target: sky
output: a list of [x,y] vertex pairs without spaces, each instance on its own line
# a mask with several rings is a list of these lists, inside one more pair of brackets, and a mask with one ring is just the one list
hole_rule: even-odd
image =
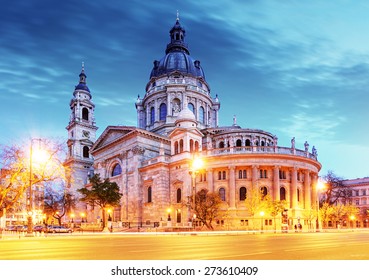
[[69,105],[83,62],[94,103],[98,137],[108,125],[137,125],[135,102],[139,94],[143,98],[154,60],[163,58],[169,38],[169,30],[174,26],[178,9],[181,24],[186,30],[186,39],[192,58],[200,60],[213,97],[217,94],[221,103],[219,126],[232,125],[234,114],[240,127],[260,129],[278,136],[278,146],[290,147],[292,137],[296,138],[296,148],[303,150],[305,140],[317,149],[318,159],[322,165],[321,176],[332,170],[337,176],[348,179],[369,177],[369,112],[368,108],[369,94],[369,1],[300,1],[226,0],[204,1],[196,0],[166,1],[102,0],[58,1],[38,0],[26,1],[0,0],[0,145],[8,145],[33,138],[54,138],[66,140],[70,111]]

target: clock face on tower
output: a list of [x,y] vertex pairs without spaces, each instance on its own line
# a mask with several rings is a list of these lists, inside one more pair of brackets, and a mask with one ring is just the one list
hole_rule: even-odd
[[89,138],[90,136],[90,132],[88,131],[83,130],[82,133],[83,137]]

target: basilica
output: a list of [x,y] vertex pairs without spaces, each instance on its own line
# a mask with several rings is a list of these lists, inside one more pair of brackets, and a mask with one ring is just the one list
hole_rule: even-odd
[[[279,229],[300,224],[306,228],[316,227],[317,179],[321,167],[314,146],[310,151],[308,143],[301,149],[295,147],[294,139],[286,146],[280,146],[276,135],[260,129],[243,128],[238,125],[235,117],[231,126],[219,126],[220,100],[217,95],[212,96],[200,61],[192,58],[186,40],[186,32],[178,18],[169,32],[170,36],[163,58],[154,61],[152,70],[146,86],[144,96],[138,96],[135,106],[137,113],[137,126],[108,126],[96,140],[97,127],[94,116],[95,105],[92,100],[92,94],[87,85],[84,66],[81,72],[70,103],[70,119],[66,128],[68,132],[68,155],[65,164],[73,171],[69,188],[73,191],[83,187],[91,174],[98,173],[101,177],[117,183],[120,188],[122,195],[120,206],[111,209],[112,222],[123,227],[187,229],[198,225],[196,217],[189,206],[190,199],[197,192],[204,189],[219,195],[221,202],[220,211],[213,224],[216,229],[247,230],[260,226],[266,229]],[[246,200],[259,192],[270,197],[274,201],[284,201],[284,208],[273,216],[267,211],[253,212]],[[98,221],[101,216],[99,209],[90,209],[85,205],[79,205],[76,211],[76,217],[86,217],[84,221],[91,222]],[[199,168],[193,163],[200,158],[203,163]]]

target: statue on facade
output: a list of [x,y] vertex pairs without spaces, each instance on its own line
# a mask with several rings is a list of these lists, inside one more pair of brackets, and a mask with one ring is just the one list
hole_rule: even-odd
[[294,136],[291,140],[291,148],[294,149],[295,149],[295,138]]
[[308,152],[309,146],[308,142],[306,140],[304,144],[305,148],[305,152]]
[[317,151],[315,147],[316,146],[313,146],[312,151],[313,156],[317,157]]

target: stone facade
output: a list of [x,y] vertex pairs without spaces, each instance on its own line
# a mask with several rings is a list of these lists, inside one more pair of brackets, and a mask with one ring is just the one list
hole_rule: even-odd
[[[120,126],[108,126],[90,149],[94,172],[118,184],[123,194],[120,207],[114,209],[113,220],[128,224],[149,227],[155,226],[192,227],[193,217],[188,204],[190,196],[203,188],[221,195],[222,201],[221,212],[215,223],[218,229],[250,229],[260,222],[260,216],[251,214],[245,203],[246,197],[251,195],[254,189],[262,191],[276,201],[285,200],[289,227],[299,223],[310,227],[312,223],[309,214],[316,206],[316,184],[321,165],[318,161],[315,148],[311,153],[306,145],[304,150],[296,149],[294,143],[288,147],[282,147],[278,145],[276,136],[263,130],[247,129],[238,126],[235,118],[232,126],[218,127],[220,103],[218,96],[212,97],[199,61],[191,59],[185,40],[185,31],[178,19],[170,32],[170,42],[167,46],[165,57],[155,63],[143,98],[138,97],[136,105],[138,127]],[[261,222],[267,228],[273,229],[282,225],[280,212],[276,219],[266,215]],[[205,163],[204,168],[193,173],[192,163],[195,157],[201,157]],[[88,221],[98,220],[99,214],[96,209],[88,212]],[[70,162],[77,164],[78,154],[72,152]],[[87,172],[83,178],[75,178],[75,182],[87,179]],[[96,127],[92,123],[89,132],[95,132]],[[74,126],[70,124],[67,129],[71,131]],[[75,120],[76,126],[82,125]]]

